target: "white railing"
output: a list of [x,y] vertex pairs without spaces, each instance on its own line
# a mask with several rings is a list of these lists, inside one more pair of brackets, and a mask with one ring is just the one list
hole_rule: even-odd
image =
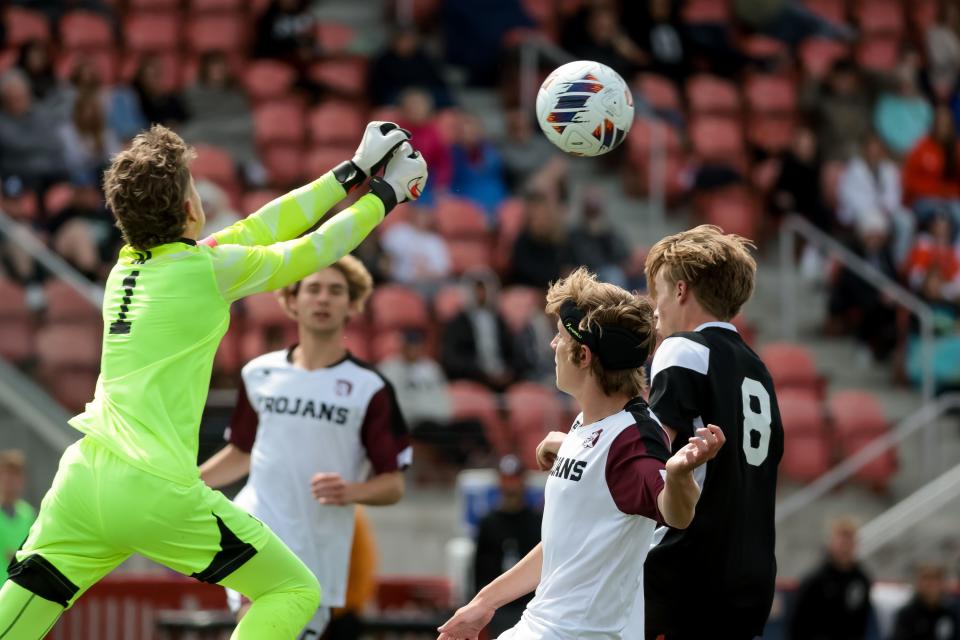
[[[934,442],[938,444],[940,440],[936,422],[949,411],[960,408],[960,393],[953,393],[944,395],[932,402],[923,406],[913,414],[903,420],[891,431],[877,438],[805,487],[779,503],[776,510],[776,520],[778,524],[824,496],[850,478],[861,469],[917,431],[926,429],[928,433],[932,433]],[[925,450],[923,464],[925,469],[931,476],[939,472],[943,465],[941,451],[938,445],[932,454]]]

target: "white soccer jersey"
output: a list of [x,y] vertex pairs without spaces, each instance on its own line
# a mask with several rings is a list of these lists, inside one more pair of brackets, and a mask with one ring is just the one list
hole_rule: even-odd
[[630,640],[643,637],[643,630],[625,630],[638,593],[642,593],[642,568],[659,516],[656,499],[663,487],[663,468],[668,455],[667,435],[646,405],[636,401],[627,409],[590,425],[580,425],[583,416],[578,417],[561,447],[546,484],[542,530],[543,564],[539,586],[516,627],[500,636],[501,640]]
[[249,362],[242,370],[243,383],[228,437],[233,445],[252,454],[248,481],[235,501],[269,526],[314,573],[322,586],[324,607],[344,606],[354,523],[354,507],[319,505],[311,493],[311,479],[317,472],[338,473],[347,483],[364,481],[372,475],[399,470],[410,464],[411,454],[406,427],[398,408],[392,387],[372,368],[349,357],[329,367],[312,371],[295,366],[289,357],[293,349],[268,353]]

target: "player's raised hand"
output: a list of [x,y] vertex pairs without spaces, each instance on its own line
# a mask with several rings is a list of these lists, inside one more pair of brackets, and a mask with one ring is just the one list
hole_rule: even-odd
[[327,505],[343,506],[348,503],[347,484],[339,474],[333,473],[316,473],[311,480],[311,490],[314,497],[320,504]]
[[402,143],[411,140],[411,133],[392,122],[372,121],[367,126],[362,139],[352,161],[367,177],[371,176],[382,168]]
[[437,640],[476,640],[481,632],[489,623],[495,613],[495,609],[485,605],[476,598],[469,603],[455,612],[453,616],[437,630],[441,633]]
[[537,463],[541,471],[546,471],[551,469],[556,459],[560,447],[568,434],[558,431],[552,431],[537,445],[536,452]]
[[666,470],[668,474],[689,472],[715,457],[725,442],[725,437],[722,430],[716,425],[710,424],[706,427],[698,429],[695,437],[689,438],[689,442],[666,462]]
[[403,142],[387,163],[384,173],[383,180],[393,188],[396,195],[398,203],[418,199],[426,185],[428,174],[427,165],[421,154],[412,147],[409,142]]

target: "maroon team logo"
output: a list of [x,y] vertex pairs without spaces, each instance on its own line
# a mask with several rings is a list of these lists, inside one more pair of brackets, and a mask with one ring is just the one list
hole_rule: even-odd
[[352,392],[352,384],[349,380],[338,379],[336,382],[336,396],[349,396]]
[[597,443],[604,429],[601,428],[585,437],[583,441],[583,448],[593,448]]

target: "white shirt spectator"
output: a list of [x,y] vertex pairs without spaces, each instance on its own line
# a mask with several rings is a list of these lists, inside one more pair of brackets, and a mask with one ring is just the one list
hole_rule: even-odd
[[448,249],[442,237],[434,232],[403,222],[390,227],[382,234],[381,245],[391,260],[391,275],[394,280],[407,284],[446,278],[451,272],[451,263]]

